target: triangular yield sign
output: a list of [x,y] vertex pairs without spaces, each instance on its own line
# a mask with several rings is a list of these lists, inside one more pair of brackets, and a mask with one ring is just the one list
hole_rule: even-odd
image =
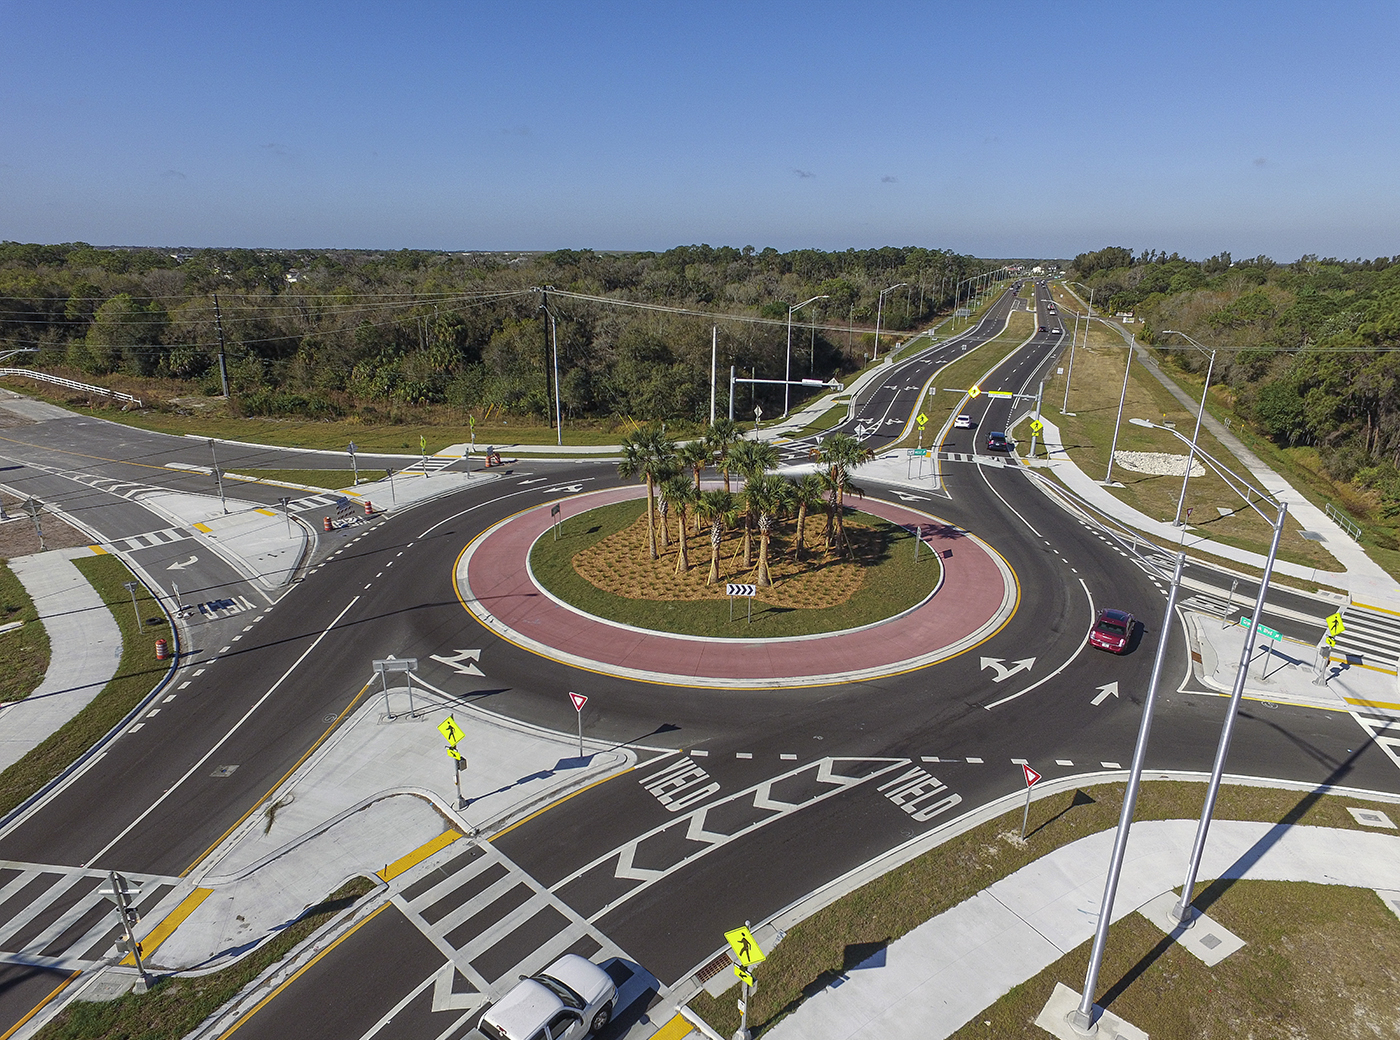
[[1028,765],[1022,765],[1027,786],[1032,787],[1041,779],[1041,775]]
[[577,712],[581,712],[588,699],[585,695],[573,692],[569,692],[569,696]]

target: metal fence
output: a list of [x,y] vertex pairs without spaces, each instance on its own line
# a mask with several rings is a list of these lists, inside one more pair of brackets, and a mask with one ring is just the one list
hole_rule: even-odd
[[1359,543],[1361,539],[1361,528],[1344,513],[1330,503],[1326,503],[1325,508],[1325,513],[1347,532],[1353,540]]
[[32,369],[0,367],[0,376],[19,376],[58,385],[67,388],[105,396],[139,408],[143,406],[143,402],[132,395],[102,387],[72,380]]

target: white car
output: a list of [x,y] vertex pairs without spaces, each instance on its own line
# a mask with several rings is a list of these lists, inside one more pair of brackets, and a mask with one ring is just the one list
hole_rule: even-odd
[[965,429],[971,429],[975,426],[972,416],[965,414],[959,414],[954,421],[954,428]]
[[478,1031],[491,1040],[580,1040],[605,1028],[612,1016],[617,991],[614,983],[605,971],[578,954],[566,954],[535,975],[524,978],[482,1016]]

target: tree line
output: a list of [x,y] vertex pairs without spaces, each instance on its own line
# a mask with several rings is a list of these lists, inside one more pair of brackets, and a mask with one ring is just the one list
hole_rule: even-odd
[[[826,297],[799,312],[793,346],[793,376],[838,377],[860,367],[873,344],[869,334],[882,288],[904,282],[883,304],[882,326],[898,336],[948,309],[957,281],[1000,265],[947,251],[914,247],[840,251],[683,246],[660,253],[571,250],[532,254],[357,250],[121,249],[5,242],[0,244],[0,349],[34,349],[10,361],[73,375],[142,382],[143,399],[159,401],[190,393],[219,394],[226,377],[233,403],[245,415],[422,417],[428,405],[545,418],[554,408],[552,376],[557,347],[560,402],[565,418],[630,417],[640,420],[708,419],[712,326],[719,325],[719,363],[773,377],[785,369],[787,308],[813,296]],[[552,297],[530,290],[548,286],[612,300],[707,312],[701,316]],[[777,398],[745,388],[740,407],[762,404],[771,415]],[[219,369],[221,332],[226,374]]]

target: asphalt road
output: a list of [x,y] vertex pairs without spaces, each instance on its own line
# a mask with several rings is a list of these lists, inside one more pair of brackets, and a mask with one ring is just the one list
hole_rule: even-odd
[[[461,609],[452,586],[451,561],[476,532],[546,495],[530,474],[566,473],[591,489],[617,482],[611,464],[530,462],[504,477],[371,525],[323,546],[306,576],[270,604],[195,630],[170,703],[137,733],[128,733],[29,818],[0,832],[0,859],[174,875],[187,870],[259,801],[363,692],[375,657],[417,656],[429,682],[503,714],[568,732],[575,722],[565,691],[589,693],[589,734],[685,753],[720,786],[711,804],[672,814],[645,787],[672,755],[584,792],[495,840],[495,849],[535,884],[551,891],[666,984],[674,983],[710,956],[736,921],[763,919],[821,885],[952,816],[1022,787],[1018,757],[1052,778],[1129,761],[1165,604],[1164,579],[1049,502],[1018,467],[947,463],[941,494],[907,503],[973,531],[1002,552],[1019,578],[1021,600],[1007,627],[975,651],[922,671],[858,685],[775,691],[679,690],[602,677],[542,659],[495,638]],[[418,943],[410,920],[386,910],[249,1021],[252,1033],[354,1036],[368,1029],[446,962],[436,948]],[[196,465],[203,444],[127,430],[119,444],[91,420],[57,420],[6,432],[3,451],[28,467],[5,482],[30,481],[107,535],[151,529],[138,505],[57,473],[78,458],[93,477],[133,481],[131,466],[154,486],[191,488],[202,475],[165,468],[170,461]],[[1240,717],[1230,771],[1398,791],[1400,775],[1349,715],[1249,704]],[[1225,703],[1219,697],[1176,692],[1185,676],[1185,643],[1175,624],[1148,763],[1151,768],[1206,769],[1212,757]],[[1009,296],[977,328],[898,364],[857,400],[856,416],[876,450],[898,438],[936,367],[1000,332]],[[1029,393],[1058,355],[1061,336],[1035,335],[983,388]],[[1133,612],[1143,624],[1131,653],[1115,658],[1082,645],[1095,608],[1112,605]],[[14,966],[0,973],[0,1035],[57,982],[57,976]],[[879,791],[881,784],[914,768],[935,779],[946,807],[920,820]],[[983,398],[975,403],[976,431],[956,431],[943,450],[986,455],[984,431],[1004,428],[1025,403]],[[679,825],[703,810],[706,820],[736,835],[694,857]],[[466,677],[430,657],[478,647],[484,678]],[[754,790],[775,781],[796,809],[754,816]],[[1290,613],[1318,614],[1317,601],[1272,592],[1282,623],[1309,628]],[[260,452],[259,466],[289,469],[298,453]],[[624,859],[659,872],[644,883],[621,875]],[[1187,572],[1217,589],[1230,583],[1207,567]],[[237,589],[238,576],[209,574],[209,588]],[[1117,681],[1122,695],[1091,704],[1101,686]],[[403,1025],[423,1013],[419,1001],[407,1000]],[[836,786],[818,779],[825,768],[850,781]],[[386,965],[388,944],[402,945],[405,955]],[[784,454],[804,458],[809,445],[794,441]],[[363,984],[348,995],[345,977]]]

